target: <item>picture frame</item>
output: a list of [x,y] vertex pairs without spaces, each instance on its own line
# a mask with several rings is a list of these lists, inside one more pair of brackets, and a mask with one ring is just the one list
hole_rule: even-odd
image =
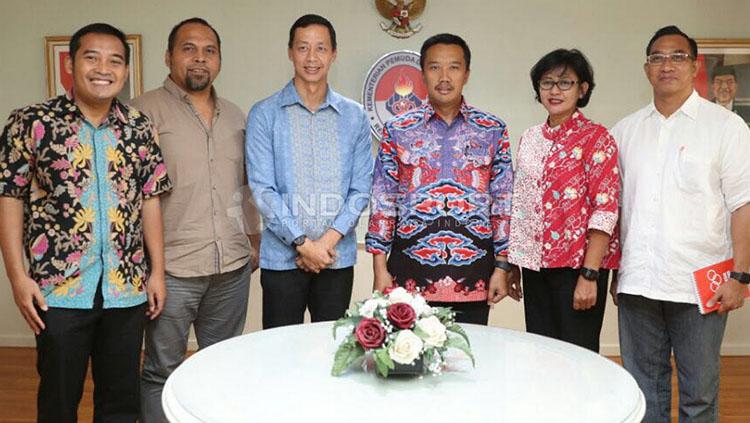
[[697,39],[698,53],[697,61],[700,67],[696,80],[696,89],[700,95],[709,100],[723,105],[739,115],[750,125],[750,39]]
[[[69,55],[69,48],[70,36],[46,36],[45,41],[45,58],[47,78],[47,97],[54,97],[63,94],[72,87],[72,75],[65,70],[64,61]],[[125,37],[130,48],[129,75],[124,87],[117,97],[124,102],[142,94],[141,38],[141,34],[130,34]]]

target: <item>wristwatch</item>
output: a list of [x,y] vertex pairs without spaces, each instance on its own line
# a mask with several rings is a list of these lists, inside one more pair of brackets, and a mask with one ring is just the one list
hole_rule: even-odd
[[743,284],[750,284],[750,273],[742,272],[736,272],[732,271],[731,273],[730,271],[730,278],[738,281]]
[[496,260],[495,263],[495,268],[497,268],[503,270],[507,272],[511,272],[512,268],[511,264],[507,261],[500,260]]
[[589,281],[597,281],[599,277],[599,271],[592,269],[584,267],[583,266],[580,270],[580,275],[585,279]]
[[306,235],[301,235],[293,240],[292,245],[295,248],[303,245],[307,239]]

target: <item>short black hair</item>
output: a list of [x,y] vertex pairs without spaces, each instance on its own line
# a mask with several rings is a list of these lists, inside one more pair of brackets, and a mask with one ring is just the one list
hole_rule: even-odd
[[442,33],[433,36],[424,41],[420,50],[420,66],[423,71],[424,69],[424,62],[427,50],[431,47],[438,44],[457,45],[461,47],[463,51],[464,59],[466,63],[466,69],[470,70],[471,53],[468,45],[465,40],[460,37],[460,36],[448,33]]
[[92,33],[110,35],[119,39],[123,45],[125,54],[124,60],[126,65],[129,65],[130,57],[130,48],[127,42],[125,34],[120,30],[110,24],[102,23],[92,23],[81,28],[74,33],[69,42],[69,49],[71,60],[75,62],[75,56],[80,47],[80,41],[83,36]]
[[217,40],[217,47],[221,53],[221,40],[219,35],[217,31],[205,20],[197,17],[193,17],[182,21],[173,27],[168,37],[168,51],[171,53],[173,49],[177,33],[182,26],[189,24],[197,24],[205,26],[212,30]]
[[594,72],[589,62],[583,53],[576,49],[557,49],[542,57],[531,69],[530,74],[531,81],[535,92],[535,99],[540,103],[540,82],[544,74],[555,69],[562,68],[562,72],[568,69],[572,70],[576,75],[580,84],[585,82],[588,83],[588,89],[584,95],[577,100],[576,106],[580,108],[585,107],[588,103],[595,86],[594,79]]
[[646,48],[646,56],[651,55],[651,49],[656,40],[664,36],[673,35],[678,35],[684,37],[688,41],[690,48],[690,53],[693,59],[696,59],[698,54],[697,42],[692,38],[690,37],[676,26],[670,25],[671,26],[666,26],[660,29],[653,35],[648,44]]
[[728,75],[733,76],[736,81],[736,72],[733,66],[717,66],[713,71],[713,76],[712,74],[711,80],[712,80],[718,76],[724,76]]
[[331,22],[327,19],[319,15],[313,14],[307,14],[300,17],[294,22],[289,31],[288,48],[292,48],[295,32],[299,28],[305,28],[312,25],[320,25],[326,27],[328,30],[331,42],[332,50],[337,50],[336,32]]

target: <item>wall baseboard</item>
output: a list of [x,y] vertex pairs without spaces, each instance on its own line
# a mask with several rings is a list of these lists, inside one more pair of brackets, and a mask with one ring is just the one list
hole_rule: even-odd
[[0,335],[0,347],[36,347],[36,343],[34,335]]
[[[0,347],[36,347],[35,338],[32,336],[12,335],[0,335]],[[721,350],[721,355],[728,356],[750,356],[750,343],[734,343],[732,344],[723,344]],[[620,356],[620,351],[619,344],[613,343],[600,345],[601,354],[607,356]],[[193,351],[197,350],[198,346],[195,338],[191,337],[188,342],[188,349]]]

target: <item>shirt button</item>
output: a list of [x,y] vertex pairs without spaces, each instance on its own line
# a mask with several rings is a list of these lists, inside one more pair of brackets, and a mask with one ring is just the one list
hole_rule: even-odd
[[216,190],[216,186],[214,186],[211,188],[215,191]]

